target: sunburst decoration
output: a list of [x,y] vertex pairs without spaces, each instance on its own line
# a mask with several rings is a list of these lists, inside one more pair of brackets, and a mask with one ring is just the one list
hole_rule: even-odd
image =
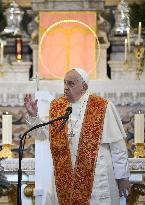
[[61,24],[70,23],[76,23],[81,25],[87,28],[93,35],[97,42],[98,53],[96,63],[97,64],[99,60],[100,56],[100,45],[97,34],[96,33],[90,26],[83,22],[78,20],[70,19],[66,19],[56,22],[47,28],[45,32],[43,34],[40,41],[39,48],[39,57],[41,62],[42,57],[41,55],[42,43],[44,39],[48,32],[54,28],[55,27]]

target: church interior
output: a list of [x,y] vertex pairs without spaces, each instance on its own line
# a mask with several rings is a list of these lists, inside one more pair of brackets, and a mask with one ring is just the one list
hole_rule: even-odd
[[[77,67],[85,69],[89,75],[90,80],[89,85],[89,91],[105,98],[114,103],[120,115],[127,136],[126,141],[128,152],[130,174],[131,172],[130,180],[132,184],[131,194],[127,199],[126,205],[145,205],[145,158],[144,134],[145,94],[145,0],[69,0],[0,0],[0,125],[0,145],[1,149],[0,154],[1,161],[0,186],[0,205],[18,205],[16,201],[17,191],[17,176],[20,140],[23,135],[28,129],[25,119],[24,96],[31,93],[34,98],[37,96],[40,104],[40,115],[44,107],[47,109],[47,103],[51,97],[57,97],[63,94],[64,85],[63,80],[65,73],[71,69]],[[39,145],[38,146],[34,136],[29,133],[26,137],[23,155],[22,166],[22,190],[23,205],[36,205],[34,192],[35,188],[35,167],[39,159],[36,159]],[[41,103],[46,106],[41,107]],[[9,189],[5,189],[8,185]]]

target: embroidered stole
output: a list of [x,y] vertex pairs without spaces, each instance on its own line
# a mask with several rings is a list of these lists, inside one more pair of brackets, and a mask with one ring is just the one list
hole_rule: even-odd
[[[53,160],[55,181],[56,188],[59,205],[89,205],[92,189],[96,164],[97,157],[98,153],[99,145],[102,133],[104,119],[107,105],[107,101],[104,99],[95,95],[90,95],[87,104],[83,122],[81,131],[80,136],[75,167],[75,171],[72,170],[71,155],[67,136],[68,128],[66,124],[62,130],[59,129],[61,122],[56,122],[50,127],[49,132],[50,143]],[[65,97],[60,97],[59,99],[55,100],[51,103],[50,112],[51,120],[65,114],[65,111],[69,104]]]

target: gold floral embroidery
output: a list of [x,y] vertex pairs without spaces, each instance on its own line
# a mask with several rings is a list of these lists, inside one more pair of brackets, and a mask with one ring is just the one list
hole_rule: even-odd
[[[85,114],[78,147],[77,157],[75,169],[73,174],[71,160],[71,156],[68,142],[67,133],[68,129],[66,124],[61,131],[57,131],[61,123],[62,122],[57,122],[52,126],[50,126],[50,138],[51,150],[53,158],[55,179],[57,194],[59,202],[59,205],[89,205],[91,194],[94,176],[95,169],[99,146],[100,141],[103,127],[104,118],[106,110],[107,105],[107,101],[104,99],[95,95],[90,95],[88,100],[87,107]],[[51,105],[50,112],[51,120],[59,116],[63,115],[69,103],[67,101],[65,97],[61,97],[57,100],[54,100]]]

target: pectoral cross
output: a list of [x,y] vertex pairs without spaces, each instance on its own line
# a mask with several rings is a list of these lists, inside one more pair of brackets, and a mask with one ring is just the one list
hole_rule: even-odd
[[75,133],[74,135],[73,130],[71,130],[71,131],[68,135],[68,140],[71,145],[72,141],[72,137],[73,139],[75,137]]

